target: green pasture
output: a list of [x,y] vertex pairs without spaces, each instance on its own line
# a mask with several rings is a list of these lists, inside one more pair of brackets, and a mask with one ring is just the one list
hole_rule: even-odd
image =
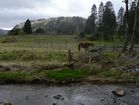
[[[0,62],[11,62],[9,61],[15,62],[19,61],[26,62],[47,62],[67,62],[67,58],[68,50],[70,49],[73,54],[73,57],[76,58],[79,56],[78,47],[78,43],[81,41],[85,41],[88,39],[86,38],[80,40],[75,36],[77,35],[20,35],[16,36],[0,36]],[[102,40],[94,41],[90,41],[90,42],[95,44],[95,47],[99,46],[104,45],[108,48],[112,48],[114,45],[121,46],[122,46],[123,42],[121,39],[116,38],[112,41],[106,41]],[[84,50],[82,48],[80,54],[84,54]],[[112,54],[111,51],[110,54]],[[138,46],[137,44],[136,46]],[[114,51],[113,53],[115,53]]]

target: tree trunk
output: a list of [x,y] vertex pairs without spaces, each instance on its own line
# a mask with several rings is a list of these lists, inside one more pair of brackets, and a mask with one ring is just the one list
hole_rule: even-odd
[[127,47],[129,43],[130,39],[130,35],[128,29],[129,31],[128,20],[128,14],[129,16],[128,7],[128,2],[130,1],[126,0],[125,0],[126,8],[126,22],[125,35],[125,39],[124,44],[122,50],[123,53],[127,52]]
[[135,17],[134,24],[133,31],[131,39],[131,44],[129,50],[129,54],[132,55],[133,53],[134,44],[135,40],[135,35],[137,23],[137,14],[139,6],[139,2],[138,0],[137,5],[135,12]]

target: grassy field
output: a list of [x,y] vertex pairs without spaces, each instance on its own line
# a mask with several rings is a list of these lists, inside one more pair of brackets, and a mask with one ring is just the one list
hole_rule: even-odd
[[77,45],[78,43],[74,37],[75,36],[67,35],[53,35],[55,36],[47,35],[38,35],[40,36],[34,35],[27,35],[25,36],[4,36],[0,37],[0,60],[14,60],[25,61],[34,60],[46,61],[50,62],[51,61],[56,62],[56,61],[60,62],[65,62],[67,53],[70,48],[74,53],[76,56],[77,52]]
[[[23,36],[1,36],[0,39],[0,60],[3,61],[25,61],[46,62],[66,62],[67,60],[67,56],[69,48],[72,52],[75,58],[79,56],[78,47],[79,40],[73,35],[25,35]],[[92,42],[96,45],[94,46],[99,46],[105,43],[106,46],[112,46],[112,44],[113,42],[94,41]],[[84,53],[84,50],[81,50],[81,53]]]
[[[66,62],[67,58],[67,54],[69,49],[73,52],[74,56],[74,57],[78,57],[79,53],[77,48],[79,41],[74,35],[27,35],[21,36],[21,35],[19,36],[1,36],[0,39],[0,60],[4,61],[8,60],[7,61],[29,61],[52,62]],[[112,44],[121,45],[121,41],[119,40],[115,40],[114,42],[112,41],[94,41],[92,42],[96,45],[94,46],[99,46],[103,44],[104,44],[108,47],[112,47],[114,45]],[[83,49],[82,52],[83,53],[84,53]]]
[[[80,41],[73,35],[26,35],[24,36],[1,36],[0,39],[0,79],[2,82],[21,81],[28,80],[26,81],[34,80],[34,78],[38,78],[59,80],[64,80],[81,79],[85,78],[89,76],[97,76],[98,78],[113,79],[130,79],[139,80],[138,76],[139,76],[138,74],[134,73],[124,73],[120,71],[115,71],[109,70],[111,69],[107,67],[100,70],[96,70],[96,72],[94,67],[91,67],[94,69],[83,68],[79,68],[84,65],[81,65],[78,69],[77,67],[75,71],[70,68],[59,68],[52,70],[54,71],[48,70],[46,69],[51,67],[46,67],[46,65],[51,64],[58,64],[62,65],[66,63],[67,63],[68,50],[70,49],[73,54],[73,56],[76,60],[78,58],[79,54],[77,46]],[[103,54],[105,56],[104,60],[98,63],[98,64],[103,65],[103,63],[107,63],[112,62],[110,65],[120,66],[126,63],[120,63],[123,61],[116,61],[118,54],[118,52],[107,52],[109,51],[103,52]],[[114,44],[117,45],[122,46],[122,41],[117,39],[113,41],[93,41],[93,43],[97,46],[104,44],[108,47],[112,47]],[[82,49],[80,54],[85,54],[84,49],[83,51]],[[89,65],[93,65],[92,63]],[[85,41],[85,39],[82,40]]]

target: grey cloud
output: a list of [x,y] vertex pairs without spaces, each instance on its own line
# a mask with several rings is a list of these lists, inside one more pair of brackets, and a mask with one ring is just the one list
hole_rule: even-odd
[[38,0],[0,0],[0,9],[5,8],[11,8],[9,9],[14,8],[16,9],[21,8],[32,8],[36,5],[41,3],[41,4],[45,3],[46,5],[49,4],[50,0],[40,0],[42,1]]
[[[98,5],[100,2],[101,1],[109,1],[107,0],[0,0],[0,28],[5,27],[12,27],[18,23],[22,22],[29,18],[30,19],[48,18],[49,17],[66,16],[70,16],[77,15],[85,17],[89,17],[87,16],[91,13],[90,12],[91,7],[94,3]],[[122,0],[111,0],[114,4],[116,8],[116,9],[120,8],[120,2]]]
[[36,10],[34,9],[38,7],[36,6],[41,6],[43,4],[47,6],[48,5],[50,5],[50,0],[41,0],[41,3],[40,0],[0,0],[0,28],[3,27],[12,27],[16,24],[20,22],[24,21],[29,18],[31,19],[35,19],[45,17],[43,14],[39,13],[35,13]]

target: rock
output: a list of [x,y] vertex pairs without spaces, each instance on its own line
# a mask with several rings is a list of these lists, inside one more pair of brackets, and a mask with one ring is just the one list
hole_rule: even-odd
[[53,103],[53,105],[58,105],[55,103]]
[[47,98],[49,96],[47,95],[43,97]]
[[12,105],[12,104],[6,101],[5,101],[3,105]]
[[136,87],[139,87],[139,82],[136,82]]
[[126,94],[123,89],[117,88],[119,89],[117,89],[111,92],[114,94],[114,95],[118,97],[122,97],[126,95]]
[[27,96],[24,98],[27,100],[29,100],[29,97]]
[[135,90],[129,90],[133,93],[135,93]]
[[63,100],[64,100],[64,98],[60,99]]
[[102,101],[106,101],[103,99],[99,100]]
[[57,100],[61,98],[63,96],[61,95],[58,95],[54,96],[54,99],[58,99]]

